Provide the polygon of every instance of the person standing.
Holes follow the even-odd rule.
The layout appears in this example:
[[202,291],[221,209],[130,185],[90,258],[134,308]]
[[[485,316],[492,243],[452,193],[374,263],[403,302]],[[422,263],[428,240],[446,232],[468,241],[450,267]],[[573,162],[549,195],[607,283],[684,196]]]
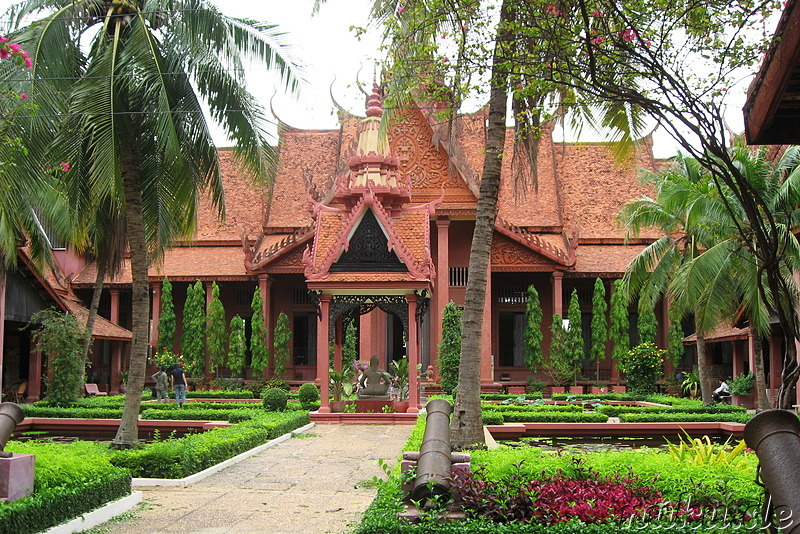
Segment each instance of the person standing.
[[168,376],[166,373],[166,367],[162,366],[151,378],[155,381],[156,385],[155,390],[156,388],[157,401],[160,403],[166,403],[168,399]]
[[175,400],[179,407],[182,407],[186,400],[186,391],[187,383],[185,371],[182,367],[182,362],[179,362],[171,372],[170,379],[171,385],[175,392]]

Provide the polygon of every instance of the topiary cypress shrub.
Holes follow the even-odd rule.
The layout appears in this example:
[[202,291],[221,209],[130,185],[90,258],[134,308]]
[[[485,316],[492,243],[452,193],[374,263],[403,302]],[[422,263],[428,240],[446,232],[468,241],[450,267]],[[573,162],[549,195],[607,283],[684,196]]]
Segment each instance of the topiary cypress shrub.
[[316,385],[312,383],[303,383],[298,390],[298,399],[304,409],[311,409],[313,404],[320,400],[320,392]]
[[263,395],[263,406],[266,411],[282,411],[286,409],[288,398],[288,396],[284,390],[276,388],[272,388],[267,390]]

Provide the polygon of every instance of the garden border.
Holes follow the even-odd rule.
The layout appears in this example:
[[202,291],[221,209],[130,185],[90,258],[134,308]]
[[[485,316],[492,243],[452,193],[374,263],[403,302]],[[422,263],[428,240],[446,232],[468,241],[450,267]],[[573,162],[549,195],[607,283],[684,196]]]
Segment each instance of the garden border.
[[43,532],[43,534],[70,534],[87,530],[95,527],[129,511],[143,501],[143,493],[140,491],[132,491],[131,494],[115,501],[110,502],[101,507],[86,513],[65,523],[53,527]]
[[295,434],[300,434],[314,427],[316,423],[312,422],[274,439],[264,444],[260,445],[199,472],[180,479],[150,478],[132,478],[132,487],[185,487],[201,480],[213,474],[239,462],[264,450],[289,439]]

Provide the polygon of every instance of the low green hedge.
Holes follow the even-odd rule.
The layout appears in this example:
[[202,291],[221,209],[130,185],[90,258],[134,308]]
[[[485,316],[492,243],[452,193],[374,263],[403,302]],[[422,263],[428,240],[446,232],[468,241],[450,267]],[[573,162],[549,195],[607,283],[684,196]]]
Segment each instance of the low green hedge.
[[116,408],[94,408],[72,407],[59,407],[35,404],[37,405],[21,405],[26,417],[37,418],[70,418],[93,419],[120,419],[122,412],[122,407]]
[[[216,398],[239,399],[250,399],[255,398],[252,391],[246,390],[239,390],[235,391],[227,390],[208,390],[204,391],[187,391],[186,395],[188,399],[197,398]],[[170,391],[171,398],[175,397]]]
[[493,411],[486,411],[486,410],[482,412],[482,419],[483,425],[500,425],[504,424],[505,420],[503,414],[499,412]]
[[501,424],[496,422],[487,423],[487,418],[493,421],[497,420],[495,414],[502,416],[504,423],[521,422],[532,423],[536,422],[547,423],[569,423],[576,422],[591,423],[598,422],[602,423],[607,422],[608,418],[606,415],[595,412],[562,412],[522,410],[520,411],[506,411],[502,412],[491,410],[484,410],[482,415],[484,419],[484,424]]
[[570,413],[583,411],[583,406],[576,404],[559,405],[537,404],[532,404],[528,405],[522,404],[496,404],[482,403],[482,409],[501,412],[514,411],[512,412],[528,411],[536,413],[543,412],[561,412]]
[[623,413],[635,414],[658,413],[682,413],[705,414],[738,413],[745,413],[746,409],[744,407],[721,404],[716,404],[708,406],[671,406],[667,407],[655,406],[630,406],[606,405],[597,407],[596,410],[611,417],[616,417]]
[[142,410],[150,410],[179,411],[189,409],[195,410],[199,409],[204,410],[221,410],[244,409],[257,409],[261,410],[262,406],[260,402],[204,402],[192,401],[184,404],[182,408],[174,403],[143,403],[141,406]]
[[257,406],[250,409],[235,408],[226,410],[224,409],[196,409],[192,407],[177,408],[173,410],[155,409],[146,409],[141,412],[140,419],[145,420],[174,420],[227,421],[231,423],[238,423],[254,419],[264,414],[264,410]]
[[488,401],[486,400],[497,401],[512,400],[520,398],[524,398],[526,400],[534,400],[543,398],[541,392],[537,393],[527,394],[481,394],[481,400]]
[[0,532],[7,533],[24,534],[40,532],[91,511],[107,503],[131,494],[131,477],[127,470],[112,466],[103,446],[90,442],[78,442],[67,444],[20,442],[11,441],[5,448],[13,453],[36,454],[35,492],[32,496],[9,503],[0,503]]
[[304,425],[310,421],[309,413],[300,411],[287,411],[260,415],[253,419],[228,428],[220,428],[199,434],[192,434],[179,439],[170,439],[148,445],[141,449],[135,450],[115,451],[111,457],[111,464],[129,469],[134,477],[181,478],[196,473],[280,436]]
[[630,414],[622,413],[619,416],[621,422],[727,422],[746,423],[755,415],[744,413],[689,413],[673,412],[671,413],[642,413]]

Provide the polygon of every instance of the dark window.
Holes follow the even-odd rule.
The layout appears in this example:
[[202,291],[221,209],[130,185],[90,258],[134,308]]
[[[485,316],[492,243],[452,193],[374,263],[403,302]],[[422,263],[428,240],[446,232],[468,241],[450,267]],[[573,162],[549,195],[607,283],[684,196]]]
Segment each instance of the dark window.
[[293,317],[294,328],[293,329],[293,355],[295,365],[316,365],[316,350],[317,330],[316,325],[317,317],[315,312],[294,312]]
[[503,367],[516,366],[525,366],[524,332],[525,326],[525,312],[500,312],[499,317],[499,366]]

